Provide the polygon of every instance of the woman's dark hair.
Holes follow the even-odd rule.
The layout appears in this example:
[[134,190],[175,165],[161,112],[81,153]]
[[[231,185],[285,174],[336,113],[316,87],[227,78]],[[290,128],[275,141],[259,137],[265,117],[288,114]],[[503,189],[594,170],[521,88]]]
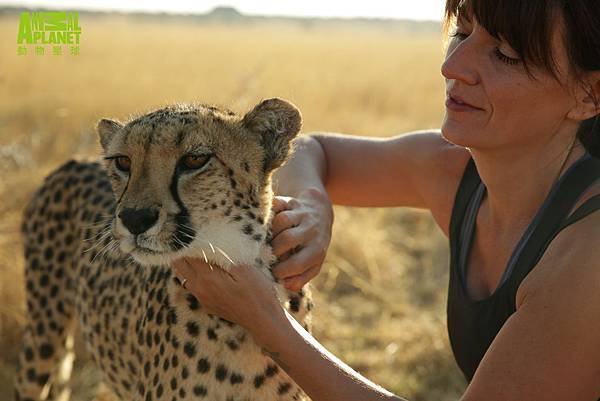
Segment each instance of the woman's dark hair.
[[[445,14],[445,29],[447,29],[459,15],[468,19],[473,18],[494,37],[505,40],[519,55],[528,71],[528,66],[535,66],[543,68],[557,77],[556,64],[550,44],[556,16],[561,15],[564,22],[564,39],[573,74],[581,84],[586,85],[581,76],[586,72],[600,71],[600,0],[447,0]],[[589,152],[596,157],[600,157],[600,115],[581,123],[577,136]],[[600,101],[589,87],[589,93],[594,99],[600,113]]]

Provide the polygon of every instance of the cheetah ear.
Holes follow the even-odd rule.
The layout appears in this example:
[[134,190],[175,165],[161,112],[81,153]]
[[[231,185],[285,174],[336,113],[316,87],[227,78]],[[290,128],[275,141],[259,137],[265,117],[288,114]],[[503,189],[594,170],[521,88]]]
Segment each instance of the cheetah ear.
[[105,119],[101,119],[97,125],[97,130],[99,135],[100,141],[102,148],[106,151],[110,142],[114,136],[117,131],[124,126],[118,122],[111,120]]
[[260,142],[265,152],[265,156],[263,162],[263,168],[264,172],[268,172],[282,165],[285,161],[290,153],[292,140],[299,133],[302,123],[301,115],[298,109],[290,103],[284,100],[278,98],[266,99],[260,103],[243,117],[242,122],[243,126],[250,131],[259,135]]

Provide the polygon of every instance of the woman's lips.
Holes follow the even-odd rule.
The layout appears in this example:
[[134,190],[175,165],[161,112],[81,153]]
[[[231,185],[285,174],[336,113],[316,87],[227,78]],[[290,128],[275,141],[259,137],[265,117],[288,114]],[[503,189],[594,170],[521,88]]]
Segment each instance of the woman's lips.
[[459,98],[448,94],[445,104],[447,108],[453,111],[462,112],[484,111],[483,109],[473,106],[463,101]]

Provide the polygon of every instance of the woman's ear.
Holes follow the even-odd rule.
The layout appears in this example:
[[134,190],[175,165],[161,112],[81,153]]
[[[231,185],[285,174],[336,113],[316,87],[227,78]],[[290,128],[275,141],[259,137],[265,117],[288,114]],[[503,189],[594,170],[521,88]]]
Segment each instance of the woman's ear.
[[568,117],[574,120],[581,121],[587,120],[600,114],[600,71],[593,71],[595,72],[588,73],[585,86],[579,89],[576,94],[576,103],[574,108],[568,113]]

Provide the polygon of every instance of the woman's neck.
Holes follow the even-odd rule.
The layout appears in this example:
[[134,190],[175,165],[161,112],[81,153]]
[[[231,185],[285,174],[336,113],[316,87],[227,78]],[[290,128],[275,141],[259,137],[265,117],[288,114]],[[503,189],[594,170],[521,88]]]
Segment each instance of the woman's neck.
[[516,150],[489,152],[485,150],[471,149],[471,153],[477,167],[478,172],[487,189],[487,197],[480,213],[480,220],[498,235],[511,235],[518,226],[519,231],[528,225],[547,196],[553,186],[569,167],[585,153],[585,149],[577,139],[574,143],[572,138],[565,136],[556,136],[554,140],[541,146],[534,145],[527,147],[523,146]]

